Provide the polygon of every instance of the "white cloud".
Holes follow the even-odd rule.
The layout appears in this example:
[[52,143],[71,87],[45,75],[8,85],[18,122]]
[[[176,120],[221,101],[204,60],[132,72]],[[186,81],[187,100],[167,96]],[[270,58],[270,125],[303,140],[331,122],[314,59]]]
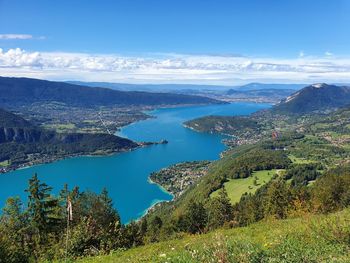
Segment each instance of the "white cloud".
[[0,34],[0,40],[20,40],[33,39],[33,36],[28,34]]
[[53,52],[28,52],[18,48],[5,51],[0,48],[0,75],[7,76],[22,76],[42,78],[56,80],[68,80],[101,81],[139,83],[187,83],[231,85],[255,81],[268,82],[298,82],[302,83],[319,82],[350,82],[350,59],[328,56],[320,58],[314,57],[301,57],[288,59],[233,56],[227,56],[168,54],[141,56],[123,56],[112,54],[96,54]]
[[299,53],[299,57],[304,57],[305,55],[304,51],[300,51]]
[[328,51],[326,51],[325,54],[327,56],[333,56],[333,53],[332,53]]

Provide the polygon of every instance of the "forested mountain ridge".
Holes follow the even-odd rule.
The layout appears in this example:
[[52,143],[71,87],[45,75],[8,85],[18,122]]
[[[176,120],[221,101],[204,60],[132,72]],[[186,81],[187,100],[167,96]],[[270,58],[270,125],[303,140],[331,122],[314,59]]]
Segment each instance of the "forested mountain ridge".
[[260,126],[257,121],[246,116],[206,116],[199,118],[185,122],[183,126],[202,132],[221,133],[238,136],[242,134],[246,134],[247,135],[254,131],[254,132],[259,130]]
[[66,133],[56,133],[58,132],[43,129],[32,124],[21,117],[0,108],[0,162],[6,161],[7,165],[1,171],[6,171],[17,168],[21,165],[36,163],[45,162],[73,155],[81,154],[108,153],[122,151],[134,148],[140,145],[130,140],[113,135],[107,134]]
[[52,101],[64,103],[68,105],[88,107],[99,106],[124,105],[147,105],[151,106],[158,105],[200,104],[223,103],[216,100],[204,97],[188,95],[165,93],[156,93],[132,91],[119,91],[106,88],[90,87],[66,83],[26,78],[16,78],[0,77],[0,106],[30,104],[38,102],[48,102]]

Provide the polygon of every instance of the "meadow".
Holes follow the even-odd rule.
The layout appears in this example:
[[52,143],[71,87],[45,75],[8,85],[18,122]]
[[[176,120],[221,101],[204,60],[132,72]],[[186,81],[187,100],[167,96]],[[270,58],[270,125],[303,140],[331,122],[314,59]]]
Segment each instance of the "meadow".
[[[274,175],[282,170],[272,169],[274,170],[267,170],[257,171],[253,172],[252,176],[245,178],[233,179],[229,179],[228,182],[224,183],[224,187],[232,204],[238,203],[242,195],[246,193],[254,193],[257,189],[271,180]],[[211,197],[218,197],[220,189],[211,194]]]
[[120,262],[181,262],[185,263],[228,262],[278,262],[282,263],[303,262],[350,262],[350,210],[347,209],[337,213],[326,215],[317,215],[305,214],[301,217],[283,220],[266,219],[261,222],[244,227],[229,229],[222,229],[203,235],[185,235],[182,239],[161,242],[135,248],[125,251],[114,251],[109,255],[86,258],[76,261],[81,263]]

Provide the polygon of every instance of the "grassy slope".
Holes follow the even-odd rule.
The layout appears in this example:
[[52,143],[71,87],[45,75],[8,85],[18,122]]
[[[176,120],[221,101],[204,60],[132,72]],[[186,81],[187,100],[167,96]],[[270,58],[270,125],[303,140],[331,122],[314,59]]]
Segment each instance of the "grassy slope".
[[[227,182],[224,185],[230,199],[233,204],[239,201],[241,197],[244,193],[253,193],[260,187],[266,183],[272,178],[275,173],[276,175],[276,170],[265,170],[263,171],[257,171],[253,173],[253,175],[247,178],[237,179],[231,179]],[[212,197],[218,196],[218,194],[220,190],[217,190],[211,194],[211,198]],[[257,183],[258,184],[254,185],[254,180],[255,176],[257,179]]]
[[[77,262],[83,263],[112,262],[205,262],[225,262],[350,262],[350,229],[349,225],[350,209],[330,215],[304,215],[298,218],[285,220],[269,220],[251,225],[247,227],[219,230],[208,234],[188,236],[178,240],[174,240],[148,245],[124,251],[115,252],[110,255],[83,259]],[[215,257],[219,260],[212,261]]]

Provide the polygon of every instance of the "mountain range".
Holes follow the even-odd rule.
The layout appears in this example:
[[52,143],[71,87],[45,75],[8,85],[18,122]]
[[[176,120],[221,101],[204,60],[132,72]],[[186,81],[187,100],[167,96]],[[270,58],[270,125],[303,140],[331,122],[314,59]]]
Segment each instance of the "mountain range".
[[48,102],[52,101],[64,103],[68,105],[90,107],[94,106],[129,105],[147,105],[151,106],[158,105],[200,104],[223,103],[219,101],[211,98],[189,95],[166,93],[156,93],[136,91],[120,91],[107,88],[94,87],[90,87],[60,82],[56,82],[36,79],[24,78],[16,78],[0,77],[0,106],[30,104],[38,102]]
[[158,91],[165,92],[175,92],[196,91],[206,91],[229,92],[234,90],[242,92],[246,91],[261,90],[296,90],[300,89],[307,84],[285,84],[263,83],[250,83],[243,85],[238,86],[234,85],[230,86],[216,85],[210,85],[188,84],[134,84],[122,83],[100,82],[93,82],[71,81],[67,81],[67,83],[85,86],[94,87],[100,87],[123,91],[145,91],[154,92]]

